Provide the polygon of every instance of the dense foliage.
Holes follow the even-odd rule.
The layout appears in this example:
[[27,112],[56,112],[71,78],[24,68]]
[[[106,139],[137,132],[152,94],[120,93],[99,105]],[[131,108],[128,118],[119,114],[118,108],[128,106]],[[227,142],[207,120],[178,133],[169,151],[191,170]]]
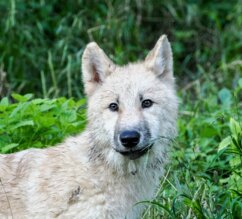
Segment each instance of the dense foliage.
[[142,218],[241,218],[242,212],[242,130],[241,124],[242,92],[242,1],[192,1],[179,0],[149,1],[142,0],[130,1],[112,0],[102,1],[72,0],[66,1],[58,0],[46,1],[0,0],[0,116],[0,152],[8,153],[32,147],[40,148],[60,142],[67,136],[80,132],[85,126],[85,100],[83,96],[80,68],[82,52],[88,41],[96,40],[117,64],[123,64],[143,58],[161,34],[166,33],[172,44],[175,62],[175,73],[178,85],[178,94],[180,98],[179,134],[170,153],[172,158],[158,192],[155,200],[142,203],[149,207]]
[[86,122],[85,119],[85,110],[84,104],[86,100],[82,99],[76,102],[71,99],[61,98],[49,100],[50,99],[43,99],[37,98],[30,101],[33,95],[27,94],[23,96],[16,94],[12,94],[12,96],[17,103],[14,104],[10,104],[7,98],[3,98],[0,103],[0,152],[4,153],[13,151],[26,149],[32,147],[41,148],[61,142],[67,135],[80,132],[84,127]]
[[86,44],[92,40],[97,41],[116,63],[122,64],[143,58],[148,50],[152,48],[159,36],[165,32],[171,41],[175,57],[175,73],[182,80],[178,80],[178,84],[185,85],[188,81],[207,77],[227,86],[231,86],[231,82],[238,79],[241,68],[242,7],[241,0],[223,1],[216,3],[212,1],[191,1],[179,0],[149,1],[139,0],[135,1],[109,0],[105,1],[71,0],[67,1],[59,0],[46,1],[42,0],[31,1],[15,0],[4,1],[0,0],[0,52],[0,63],[7,74],[7,79],[12,90],[18,93],[34,93],[39,96],[52,97],[63,96],[82,96],[80,73],[81,55]]

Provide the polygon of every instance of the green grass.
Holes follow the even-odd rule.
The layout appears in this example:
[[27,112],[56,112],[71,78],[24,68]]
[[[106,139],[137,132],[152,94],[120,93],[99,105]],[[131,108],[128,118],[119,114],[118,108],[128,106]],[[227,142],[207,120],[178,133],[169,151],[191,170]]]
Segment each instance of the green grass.
[[225,218],[234,219],[241,218],[242,212],[242,144],[241,135],[242,81],[241,77],[242,65],[242,0],[227,1],[223,0],[218,3],[211,1],[189,1],[181,0],[167,1],[112,1],[58,0],[46,1],[0,0],[0,152],[9,153],[32,147],[42,148],[62,141],[66,137],[82,131],[85,126],[85,100],[83,96],[83,86],[81,80],[81,56],[85,46],[90,41],[95,40],[117,64],[123,64],[143,58],[161,34],[166,33],[172,44],[180,105],[178,125],[179,135],[170,153],[171,161],[167,168],[166,175],[161,180],[161,184],[155,200],[142,203],[149,207],[142,218],[208,218],[216,219]]

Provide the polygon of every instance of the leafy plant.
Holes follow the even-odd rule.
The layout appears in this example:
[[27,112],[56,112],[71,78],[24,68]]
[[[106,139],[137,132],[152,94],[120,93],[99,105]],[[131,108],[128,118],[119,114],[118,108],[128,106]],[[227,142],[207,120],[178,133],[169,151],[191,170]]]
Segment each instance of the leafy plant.
[[11,95],[17,103],[10,104],[8,98],[3,98],[0,102],[0,151],[3,153],[7,153],[32,147],[41,148],[58,143],[68,135],[80,132],[85,126],[85,99],[82,99],[76,102],[71,99],[67,100],[66,98],[48,99],[32,99],[33,95],[31,94],[22,95],[16,94]]

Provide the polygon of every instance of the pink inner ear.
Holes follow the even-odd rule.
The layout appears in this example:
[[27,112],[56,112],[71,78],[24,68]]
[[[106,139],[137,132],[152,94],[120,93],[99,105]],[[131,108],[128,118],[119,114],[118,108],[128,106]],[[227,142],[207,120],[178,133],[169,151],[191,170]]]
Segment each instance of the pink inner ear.
[[100,83],[101,82],[98,72],[97,74],[97,70],[95,66],[94,65],[92,66],[93,70],[92,68],[93,74],[92,82],[93,81],[97,83]]

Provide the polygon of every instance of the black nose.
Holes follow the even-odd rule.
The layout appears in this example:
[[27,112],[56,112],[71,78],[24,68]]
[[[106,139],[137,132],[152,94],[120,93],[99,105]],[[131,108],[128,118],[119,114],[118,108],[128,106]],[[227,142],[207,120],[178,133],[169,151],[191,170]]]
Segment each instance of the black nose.
[[129,148],[136,146],[139,142],[140,138],[140,134],[136,131],[125,131],[120,134],[120,140],[123,146]]

